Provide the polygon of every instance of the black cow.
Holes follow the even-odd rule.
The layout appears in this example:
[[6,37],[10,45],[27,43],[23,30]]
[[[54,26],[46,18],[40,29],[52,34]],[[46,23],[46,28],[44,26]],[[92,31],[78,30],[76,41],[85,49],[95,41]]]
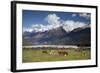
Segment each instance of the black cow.
[[45,51],[41,51],[43,52],[41,53],[48,54],[48,52],[44,50]]

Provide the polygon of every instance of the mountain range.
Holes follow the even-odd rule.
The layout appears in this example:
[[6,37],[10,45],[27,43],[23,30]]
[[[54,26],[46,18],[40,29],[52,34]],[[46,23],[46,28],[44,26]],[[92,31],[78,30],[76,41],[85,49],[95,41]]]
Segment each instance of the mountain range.
[[91,42],[90,44],[91,40],[91,27],[80,27],[68,32],[66,32],[66,31],[63,27],[60,27],[50,30],[42,32],[37,32],[31,31],[33,32],[26,32],[28,31],[23,32],[23,45],[27,46],[28,45],[71,45],[86,46],[90,46]]

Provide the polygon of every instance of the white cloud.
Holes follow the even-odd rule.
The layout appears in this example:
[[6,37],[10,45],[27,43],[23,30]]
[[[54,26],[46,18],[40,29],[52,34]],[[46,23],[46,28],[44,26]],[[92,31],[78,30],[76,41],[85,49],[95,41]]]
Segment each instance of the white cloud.
[[23,28],[23,32],[27,31],[28,32],[32,32],[34,30],[31,28]]
[[49,23],[47,24],[51,25],[55,27],[59,27],[61,25],[60,18],[61,17],[59,17],[55,14],[50,14],[44,19]]
[[63,27],[68,33],[68,31],[72,31],[74,29],[81,27],[86,27],[84,26],[88,25],[82,22],[70,20],[66,20],[68,21],[63,22]]
[[33,29],[33,31],[38,32],[43,32],[49,29],[47,25],[40,24],[36,24],[31,26]]
[[[72,31],[74,29],[79,27],[83,27],[87,25],[88,24],[86,24],[82,22],[70,20],[66,20],[66,21],[60,19],[60,17],[59,17],[55,14],[51,14],[47,15],[47,16],[44,20],[48,22],[48,24],[43,25],[45,24],[34,24],[31,26],[29,27],[31,28],[24,28],[23,31],[33,32],[32,31],[38,32],[42,32],[56,28],[60,27],[61,25],[68,33],[68,31]],[[72,16],[76,16],[76,14],[75,14]],[[86,16],[85,13],[84,16]],[[82,15],[81,14],[81,16],[82,16]]]
[[81,13],[79,14],[81,17],[90,18],[91,14],[87,13]]

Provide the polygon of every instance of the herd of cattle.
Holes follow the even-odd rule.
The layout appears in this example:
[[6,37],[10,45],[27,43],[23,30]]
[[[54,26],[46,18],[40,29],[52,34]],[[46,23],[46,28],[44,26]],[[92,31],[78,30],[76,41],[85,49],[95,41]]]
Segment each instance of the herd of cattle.
[[43,50],[42,53],[45,54],[56,55],[56,54],[64,56],[67,56],[68,54],[68,52],[66,51],[59,51],[55,52],[54,50],[49,51],[49,52],[45,50]]
[[[67,56],[71,53],[68,51],[63,50],[66,48],[60,48],[57,50],[56,51],[52,49],[50,50],[49,48],[49,51],[44,48],[44,51],[42,48],[42,54],[54,55]],[[83,47],[77,49],[73,49],[77,52],[80,52],[82,56],[85,56],[86,54],[84,51],[87,49],[85,48],[81,48]],[[25,48],[23,49],[27,49],[27,50],[29,49]],[[35,48],[30,48],[33,49]]]
[[[55,51],[55,50],[46,51],[48,50],[43,50],[42,52],[43,54],[56,55],[67,56],[71,53],[69,51],[59,50]],[[84,48],[80,48],[75,50],[76,52],[80,52],[82,56],[86,56],[86,52],[83,52],[87,50]]]

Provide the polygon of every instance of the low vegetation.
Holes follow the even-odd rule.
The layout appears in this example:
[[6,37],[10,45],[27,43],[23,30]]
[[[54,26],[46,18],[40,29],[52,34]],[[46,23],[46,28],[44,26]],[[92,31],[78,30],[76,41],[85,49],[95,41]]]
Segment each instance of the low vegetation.
[[37,48],[23,48],[22,55],[22,59],[23,63],[36,62],[40,62],[55,61],[62,61],[77,60],[86,60],[91,58],[91,55],[90,48],[76,48],[78,49],[72,48],[57,48],[43,47],[39,47]]

